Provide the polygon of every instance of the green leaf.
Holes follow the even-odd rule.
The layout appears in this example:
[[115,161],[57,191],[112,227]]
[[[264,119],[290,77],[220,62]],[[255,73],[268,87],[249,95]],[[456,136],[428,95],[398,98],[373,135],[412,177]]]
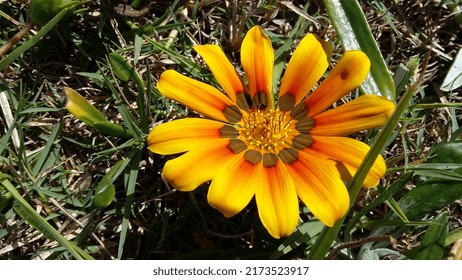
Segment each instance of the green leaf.
[[383,256],[398,255],[400,254],[397,251],[386,248],[377,248],[375,249],[370,249],[364,250],[358,255],[358,259],[361,260],[380,260]]
[[366,93],[370,93],[379,94],[391,100],[396,100],[396,95],[394,81],[381,54],[376,42],[371,32],[365,17],[357,1],[353,0],[323,0],[329,16],[339,36],[345,50],[359,49],[365,52],[371,61],[371,67],[370,74],[361,86],[361,90]]
[[137,84],[139,91],[144,91],[144,83],[138,74],[133,66],[121,55],[117,53],[110,53],[108,56],[111,67],[115,75],[121,80],[125,82],[129,81],[133,81]]
[[454,172],[455,171],[451,171],[438,169],[430,170],[432,169],[420,169],[419,171],[417,168],[414,174],[417,175],[423,176],[423,178],[437,178],[455,181],[462,181],[462,175]]
[[440,260],[443,258],[444,254],[445,241],[447,236],[448,230],[448,225],[449,221],[447,212],[444,212],[434,219],[434,223],[429,226],[424,236],[423,237],[417,253],[416,259],[421,260]]
[[135,71],[133,67],[127,62],[123,56],[117,53],[110,53],[108,56],[111,67],[112,70],[116,77],[125,82],[130,81],[128,80],[133,80],[132,77],[134,75]]
[[115,194],[115,188],[112,182],[111,178],[105,176],[98,184],[94,198],[94,204],[98,207],[102,208],[107,206],[113,201]]
[[455,163],[462,164],[462,141],[454,141],[452,142],[445,142],[439,143],[435,145],[430,149],[429,156],[427,162],[434,163]]
[[[415,188],[412,189],[407,193],[403,197],[398,203],[405,213],[409,220],[416,220],[427,214],[440,209],[452,203],[456,200],[462,198],[462,182],[436,178],[434,179],[429,179],[421,184],[417,184]],[[462,175],[462,168],[454,170],[455,173]]]
[[[417,221],[428,214],[439,210],[449,205],[455,201],[462,198],[462,182],[438,178],[432,178],[416,184],[416,186],[404,195],[397,203],[410,221]],[[395,230],[397,226],[403,225],[402,222],[397,220],[396,214],[390,213],[381,221],[379,225],[375,225],[373,230],[371,236],[383,235]],[[368,250],[372,244],[372,242],[363,246],[361,250]],[[454,173],[462,175],[462,168],[453,170]],[[415,222],[410,222],[405,225],[419,225]],[[421,221],[422,225],[426,223]]]
[[124,164],[124,160],[119,160],[111,169],[102,179],[99,183],[96,190],[94,198],[94,204],[98,207],[102,208],[108,206],[113,200],[115,196],[115,188],[112,182],[118,177],[120,173],[120,169],[127,167]]

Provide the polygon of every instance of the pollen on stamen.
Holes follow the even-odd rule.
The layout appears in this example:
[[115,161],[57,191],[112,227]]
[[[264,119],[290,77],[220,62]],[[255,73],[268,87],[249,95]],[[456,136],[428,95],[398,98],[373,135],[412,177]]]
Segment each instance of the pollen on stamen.
[[251,112],[242,119],[240,123],[240,127],[238,128],[240,137],[253,149],[263,152],[274,152],[287,146],[290,141],[289,137],[294,130],[294,124],[291,124],[292,119],[289,113],[276,109],[272,109],[268,110],[256,110]]

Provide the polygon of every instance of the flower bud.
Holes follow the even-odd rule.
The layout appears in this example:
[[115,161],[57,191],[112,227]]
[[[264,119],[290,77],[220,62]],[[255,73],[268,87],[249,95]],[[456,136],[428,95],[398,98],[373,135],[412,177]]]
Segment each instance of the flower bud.
[[109,135],[119,137],[131,137],[130,133],[123,127],[120,125],[109,122],[103,114],[99,111],[90,103],[76,91],[68,87],[64,87],[64,91],[66,95],[67,101],[65,106],[67,110],[77,118],[82,121],[89,126]]

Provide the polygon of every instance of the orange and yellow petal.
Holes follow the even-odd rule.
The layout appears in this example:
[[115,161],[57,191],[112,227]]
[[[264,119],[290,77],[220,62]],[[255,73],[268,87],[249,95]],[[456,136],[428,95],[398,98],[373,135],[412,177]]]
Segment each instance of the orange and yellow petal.
[[376,95],[363,95],[353,100],[333,109],[332,109],[319,114],[313,117],[315,121],[315,126],[311,129],[310,134],[314,135],[333,136],[343,136],[358,132],[359,131],[383,126],[394,111],[395,104],[387,99]]
[[247,33],[243,40],[241,48],[241,63],[247,78],[248,86],[254,104],[258,107],[264,107],[268,106],[273,109],[274,105],[274,100],[272,92],[272,80],[274,68],[274,54],[271,42],[268,37],[259,26],[254,26]]
[[222,129],[225,125],[224,123],[217,121],[207,119],[193,118],[185,118],[157,125],[149,134],[147,138],[148,148],[153,152],[159,154],[172,154],[181,153],[195,148],[195,147],[203,145],[203,141],[216,139],[221,137],[220,129]]
[[230,98],[236,103],[236,96],[240,93],[245,93],[245,86],[241,78],[236,71],[234,67],[228,59],[220,47],[216,45],[199,45],[194,47],[194,50],[201,55],[217,81]]
[[299,152],[298,160],[287,166],[296,187],[296,191],[298,195],[303,202],[317,218],[327,226],[333,226],[336,221],[345,215],[349,208],[350,203],[348,192],[333,161],[329,161],[324,157],[309,149],[305,149]]
[[279,159],[276,165],[271,167],[266,167],[261,163],[256,166],[255,172],[260,176],[255,186],[256,192],[255,196],[260,219],[263,225],[274,238],[280,238],[292,234],[298,223],[299,215],[299,208],[297,195],[294,184],[290,175],[284,164]]
[[161,75],[157,85],[158,89],[163,95],[184,105],[195,111],[203,114],[208,117],[222,121],[236,122],[236,119],[230,119],[230,114],[233,115],[240,114],[239,110],[233,101],[214,87],[196,80],[187,77],[173,70],[166,70]]
[[203,141],[201,146],[197,147],[174,159],[167,161],[163,169],[162,176],[165,181],[171,184],[180,191],[189,191],[193,190],[202,184],[213,179],[220,168],[235,156],[236,156],[228,147],[229,143],[229,139],[221,138]]
[[240,153],[224,164],[221,169],[217,172],[210,185],[207,198],[210,205],[222,213],[226,217],[231,217],[235,215],[248,205],[255,193],[256,186],[258,186],[261,174],[258,173],[256,169],[256,165],[249,163],[244,157],[244,153]]
[[[354,175],[361,164],[364,158],[370,149],[370,147],[366,144],[357,140],[345,137],[334,137],[312,136],[314,142],[310,148],[331,159],[339,163],[337,166],[342,176],[346,180],[350,180]],[[364,187],[374,187],[378,185],[379,181],[384,175],[386,171],[386,165],[383,157],[379,155],[370,170],[363,184]]]
[[370,61],[364,52],[357,50],[352,50],[350,51],[346,51],[337,64],[327,77],[315,91],[306,98],[304,102],[308,109],[308,116],[314,116],[324,111],[335,102],[348,93],[361,85],[365,79],[370,69]]
[[278,104],[280,109],[284,111],[290,110],[304,98],[322,76],[329,65],[331,49],[330,45],[323,42],[316,36],[311,33],[303,38],[298,46],[295,50],[287,66],[286,70],[282,79]]

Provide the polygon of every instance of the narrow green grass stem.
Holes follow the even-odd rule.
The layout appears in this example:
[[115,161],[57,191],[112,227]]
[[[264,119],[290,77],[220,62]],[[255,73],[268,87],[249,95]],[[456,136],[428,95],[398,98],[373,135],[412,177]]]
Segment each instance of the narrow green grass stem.
[[[364,159],[362,163],[349,184],[350,204],[350,209],[361,189],[363,182],[376,159],[385,146],[389,138],[392,134],[401,117],[407,108],[411,98],[416,91],[418,85],[414,84],[407,90],[399,102],[393,114],[384,127],[373,145]],[[330,249],[342,226],[347,216],[347,213],[345,216],[335,223],[333,227],[325,227],[318,238],[316,242],[313,246],[308,256],[308,259],[315,259],[319,260],[324,258]]]
[[124,211],[122,220],[121,229],[119,240],[118,253],[118,260],[122,259],[123,252],[128,230],[129,221],[132,211],[131,212],[132,207],[133,197],[135,191],[135,187],[137,183],[138,174],[139,170],[139,164],[141,159],[142,151],[141,149],[134,149],[131,155],[126,159],[130,161],[128,168],[125,181],[126,187],[126,201],[124,207]]

